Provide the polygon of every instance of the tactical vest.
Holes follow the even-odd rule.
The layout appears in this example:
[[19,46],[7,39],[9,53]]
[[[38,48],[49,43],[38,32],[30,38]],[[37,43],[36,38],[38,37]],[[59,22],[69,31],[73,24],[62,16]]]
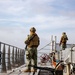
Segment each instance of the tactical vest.
[[33,39],[29,42],[28,47],[38,47],[39,43],[39,38],[36,34]]
[[66,37],[62,36],[61,41],[61,43],[67,43],[65,42],[69,39]]

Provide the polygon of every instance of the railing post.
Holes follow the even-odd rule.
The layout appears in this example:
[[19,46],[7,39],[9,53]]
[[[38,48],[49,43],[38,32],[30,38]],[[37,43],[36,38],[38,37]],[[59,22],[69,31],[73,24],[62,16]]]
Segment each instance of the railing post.
[[0,65],[1,63],[1,54],[2,56],[1,47],[1,41],[0,44]]
[[2,72],[6,72],[6,67],[5,56],[5,43],[3,47],[2,59]]
[[15,65],[14,56],[14,48],[13,46],[12,53],[12,67],[16,67],[13,65]]
[[22,66],[22,62],[23,62],[22,59],[22,50],[20,48],[20,60],[21,62],[20,62]]
[[21,64],[21,48],[20,50],[20,66]]
[[22,66],[24,63],[24,51],[23,49],[21,53],[22,61]]
[[10,45],[8,48],[8,70],[11,70],[11,66],[10,59]]
[[16,68],[18,66],[17,63],[17,48],[16,46],[15,57],[15,62],[16,66],[15,64]]
[[1,50],[1,41],[0,43],[0,52]]
[[25,64],[24,58],[25,52],[23,49],[23,64]]
[[19,54],[19,50],[18,48],[18,52],[17,56],[18,54],[17,58],[18,62],[18,66],[20,66],[20,61]]

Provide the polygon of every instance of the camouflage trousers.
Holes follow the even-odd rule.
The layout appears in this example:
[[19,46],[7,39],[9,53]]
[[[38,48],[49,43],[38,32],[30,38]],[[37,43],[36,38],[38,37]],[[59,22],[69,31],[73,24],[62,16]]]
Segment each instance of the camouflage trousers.
[[37,48],[35,47],[32,48],[27,48],[26,52],[26,56],[28,68],[30,71],[31,67],[28,65],[32,65],[33,62],[33,65],[37,66]]
[[66,43],[63,43],[61,44],[62,50],[65,50],[66,46]]

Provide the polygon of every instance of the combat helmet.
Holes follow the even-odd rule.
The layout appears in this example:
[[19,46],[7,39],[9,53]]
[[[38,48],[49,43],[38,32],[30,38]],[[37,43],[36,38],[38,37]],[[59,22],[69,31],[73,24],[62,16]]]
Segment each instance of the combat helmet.
[[66,35],[66,32],[63,32],[62,35]]
[[31,28],[30,29],[31,32],[35,32],[37,30],[33,27]]

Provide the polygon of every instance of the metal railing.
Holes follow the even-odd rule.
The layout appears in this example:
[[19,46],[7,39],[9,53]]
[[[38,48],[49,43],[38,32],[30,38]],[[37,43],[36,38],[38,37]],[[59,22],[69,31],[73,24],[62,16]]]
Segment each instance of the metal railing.
[[25,62],[24,63],[24,58],[25,50],[11,45],[1,42],[0,43],[0,72],[2,73],[3,72],[7,72],[7,70],[12,70],[10,69],[18,67],[24,64]]

